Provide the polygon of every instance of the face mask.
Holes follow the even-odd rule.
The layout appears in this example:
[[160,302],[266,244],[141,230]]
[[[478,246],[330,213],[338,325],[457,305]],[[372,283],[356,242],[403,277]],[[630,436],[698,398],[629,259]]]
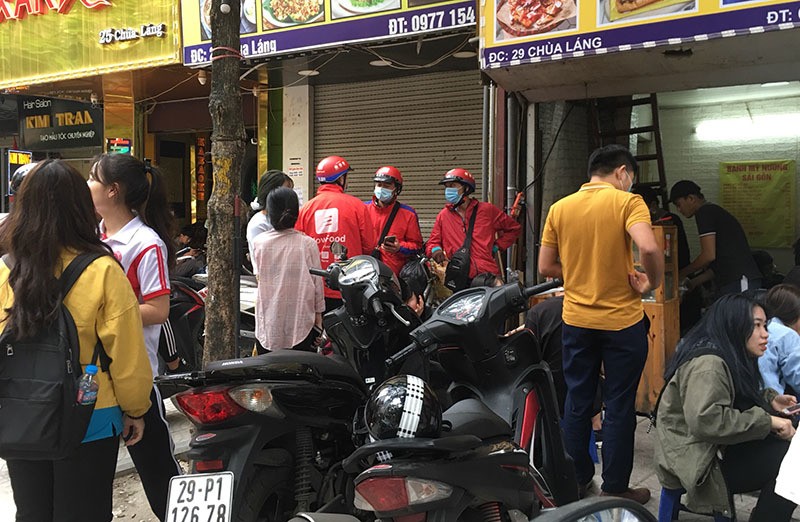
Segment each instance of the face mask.
[[375,187],[374,194],[377,199],[383,203],[387,203],[392,200],[393,195],[393,191],[389,189],[382,187]]
[[634,181],[632,176],[628,173],[627,168],[626,170],[626,174],[630,181],[630,184],[627,190],[627,192],[631,192],[634,185]]
[[454,204],[458,204],[463,196],[459,192],[459,188],[451,187],[446,187],[445,190],[445,199],[450,203]]

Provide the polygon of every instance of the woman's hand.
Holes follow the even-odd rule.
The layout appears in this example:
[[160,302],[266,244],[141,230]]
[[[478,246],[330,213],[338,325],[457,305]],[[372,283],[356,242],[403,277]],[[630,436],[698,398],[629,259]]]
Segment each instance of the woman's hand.
[[774,398],[771,403],[772,408],[777,412],[781,412],[785,409],[795,405],[797,401],[796,397],[790,395],[782,394],[784,395],[779,395]]
[[783,418],[781,417],[771,416],[771,431],[777,435],[780,438],[784,440],[791,440],[795,433],[795,430],[790,419]]
[[145,423],[143,418],[139,418],[133,419],[127,415],[123,415],[123,430],[122,435],[125,442],[125,446],[132,446],[141,440],[143,435]]

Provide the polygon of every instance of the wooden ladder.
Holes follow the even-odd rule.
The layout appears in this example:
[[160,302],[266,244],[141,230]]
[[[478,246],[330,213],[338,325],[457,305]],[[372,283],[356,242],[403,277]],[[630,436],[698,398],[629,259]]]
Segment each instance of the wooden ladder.
[[[595,99],[591,104],[596,147],[599,147],[613,143],[619,143],[619,138],[628,138],[632,135],[652,132],[655,149],[655,153],[649,154],[639,154],[635,156],[637,162],[656,161],[658,180],[654,181],[640,182],[639,184],[653,189],[661,196],[662,207],[668,210],[668,196],[659,119],[658,103],[656,94],[652,93],[647,96],[636,98],[631,97],[621,98]],[[613,114],[620,109],[632,110],[633,106],[642,106],[649,105],[651,112],[651,124],[646,126],[615,128]],[[610,110],[612,113],[610,129],[603,125],[602,114]],[[630,122],[629,115],[626,120]]]

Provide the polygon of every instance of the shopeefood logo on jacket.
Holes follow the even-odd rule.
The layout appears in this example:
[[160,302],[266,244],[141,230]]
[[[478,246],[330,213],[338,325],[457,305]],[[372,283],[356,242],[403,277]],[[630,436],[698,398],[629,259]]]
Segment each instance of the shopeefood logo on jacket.
[[326,209],[322,209],[315,211],[314,217],[315,221],[315,230],[318,235],[334,233],[338,232],[339,226],[339,212],[338,208],[330,208]]

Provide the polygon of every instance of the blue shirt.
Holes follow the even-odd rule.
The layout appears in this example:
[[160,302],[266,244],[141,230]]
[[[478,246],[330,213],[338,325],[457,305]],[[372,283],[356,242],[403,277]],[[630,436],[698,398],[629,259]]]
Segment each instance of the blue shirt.
[[786,326],[777,318],[773,318],[768,324],[769,338],[766,352],[758,360],[759,367],[763,378],[765,387],[775,389],[779,394],[783,394],[787,385],[792,387],[796,391],[800,390],[800,335],[794,330]]

